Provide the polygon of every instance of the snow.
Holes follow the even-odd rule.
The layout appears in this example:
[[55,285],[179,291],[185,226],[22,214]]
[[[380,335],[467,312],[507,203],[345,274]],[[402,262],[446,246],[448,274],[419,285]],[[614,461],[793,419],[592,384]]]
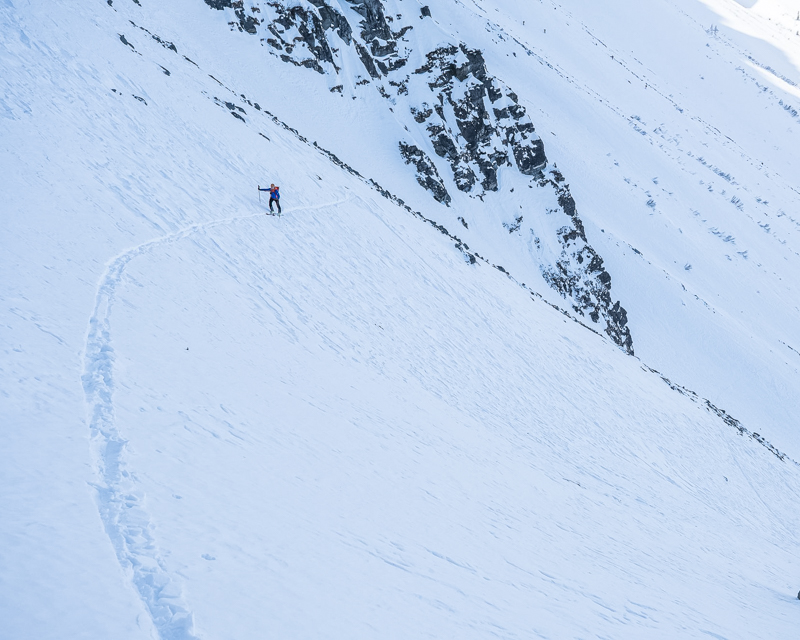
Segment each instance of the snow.
[[[798,364],[794,343],[798,341],[796,273],[800,272],[797,247],[797,119],[780,104],[797,104],[795,98],[753,73],[746,40],[723,24],[720,16],[693,2],[655,3],[644,12],[633,2],[614,3],[614,11],[598,3],[504,3],[492,18],[510,35],[517,36],[556,70],[506,55],[496,35],[494,46],[486,45],[490,67],[512,87],[529,86],[527,94],[518,89],[552,157],[568,179],[592,243],[605,260],[613,279],[613,289],[629,313],[636,352],[645,362],[711,399],[797,456]],[[758,57],[788,77],[800,77],[797,65],[778,66],[775,59],[799,50],[798,37],[788,45],[774,37],[760,44]],[[575,89],[555,92],[550,87],[559,80]],[[706,33],[712,24],[720,27],[716,37]],[[727,2],[728,12],[739,6]]]
[[[567,177],[590,241],[604,259],[613,280],[612,293],[628,311],[636,354],[651,366],[712,400],[798,459],[797,425],[800,371],[796,275],[800,270],[797,246],[797,118],[785,107],[798,104],[792,95],[762,78],[766,66],[799,83],[797,65],[777,65],[798,52],[797,38],[789,42],[768,31],[751,54],[752,39],[726,26],[726,17],[697,2],[657,2],[642,12],[638,3],[620,1],[613,4],[534,2],[430,3],[433,19],[418,20],[418,8],[398,0],[387,13],[403,15],[415,28],[406,35],[413,52],[408,68],[417,68],[423,53],[443,43],[463,41],[484,51],[489,71],[518,93],[545,144],[547,155]],[[342,54],[343,72],[335,79],[310,72],[298,77],[297,67],[279,62],[257,38],[227,31],[224,12],[200,13],[184,41],[203,31],[229,54],[209,55],[198,43],[196,56],[212,75],[230,78],[229,86],[253,87],[254,95],[269,96],[269,110],[436,221],[554,303],[565,304],[543,281],[527,227],[511,238],[502,223],[513,224],[521,205],[537,205],[520,194],[517,172],[500,172],[501,191],[485,203],[459,192],[448,178],[447,163],[432,154],[454,200],[450,209],[435,205],[414,179],[412,170],[399,164],[397,141],[412,132],[423,142],[428,137],[396,97],[397,105],[378,96],[373,86],[347,87],[360,63]],[[228,60],[257,59],[259,73]],[[343,95],[328,93],[329,86],[343,81]],[[728,1],[727,14],[740,6]]]
[[[510,171],[496,200],[485,206],[450,188],[455,205],[445,209],[420,188],[395,150],[408,114],[391,112],[370,85],[330,94],[331,79],[266,55],[254,37],[229,30],[227,17],[197,0],[161,4],[118,0],[77,11],[70,3],[0,3],[1,228],[0,233],[0,417],[0,638],[444,638],[792,638],[797,628],[799,467],[734,429],[692,397],[672,390],[649,366],[711,401],[798,459],[798,390],[796,120],[778,104],[792,95],[784,78],[799,78],[789,3],[658,2],[644,12],[620,0],[611,9],[594,3],[430,2],[433,19],[417,20],[417,2],[389,3],[418,22],[412,47],[417,55],[454,35],[484,50],[490,71],[519,94],[558,168],[567,175],[591,240],[614,277],[614,292],[630,312],[636,359],[518,286],[521,281],[549,301],[568,306],[540,281],[529,250],[498,224],[526,201]],[[242,93],[507,268],[514,279],[481,262],[471,266],[450,240],[241,99]],[[281,184],[283,217],[266,217],[254,186]],[[550,67],[500,39],[497,28],[518,38]],[[246,111],[244,124],[223,103],[233,99]],[[738,56],[748,50],[763,66],[747,66]],[[616,53],[595,56],[597,38]]]

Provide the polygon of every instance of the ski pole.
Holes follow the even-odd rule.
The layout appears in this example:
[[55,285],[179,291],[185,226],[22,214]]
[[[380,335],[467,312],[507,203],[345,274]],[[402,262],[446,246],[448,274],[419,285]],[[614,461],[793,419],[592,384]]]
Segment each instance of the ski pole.
[[259,205],[261,201],[260,198],[260,194],[261,192],[260,187],[260,183],[258,186],[258,191]]

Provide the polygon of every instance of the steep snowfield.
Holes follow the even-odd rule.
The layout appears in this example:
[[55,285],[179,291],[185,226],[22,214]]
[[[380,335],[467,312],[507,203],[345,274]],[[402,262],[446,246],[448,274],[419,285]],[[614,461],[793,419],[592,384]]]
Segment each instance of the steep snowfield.
[[[419,19],[420,4],[409,0],[384,0],[394,28],[413,26],[399,42],[410,51],[407,66],[371,82],[356,54],[342,45],[336,60],[342,70],[323,74],[281,60],[265,25],[254,35],[238,30],[234,9],[214,10],[199,0],[183,0],[169,9],[119,5],[126,18],[151,20],[213,76],[225,78],[232,100],[242,93],[257,95],[273,113],[462,238],[469,246],[554,303],[570,307],[541,277],[542,250],[534,241],[552,239],[560,220],[549,231],[551,202],[526,188],[527,178],[504,166],[498,172],[499,191],[483,194],[458,191],[447,161],[434,153],[425,124],[417,124],[408,106],[431,99],[413,73],[428,51],[459,41],[482,51],[488,71],[516,93],[545,144],[548,160],[565,174],[590,243],[604,260],[612,279],[611,295],[626,308],[635,352],[649,364],[726,409],[796,458],[800,458],[797,415],[800,411],[800,307],[795,275],[800,272],[800,189],[797,178],[800,38],[790,2],[760,2],[749,9],[731,0],[705,4],[689,0],[641,4],[624,0],[611,2],[431,1],[431,18]],[[418,185],[412,168],[403,163],[397,148],[401,139],[426,149],[453,201],[447,208]],[[358,31],[359,16],[348,2],[334,3]],[[123,23],[127,36],[147,46],[150,37]],[[292,55],[304,60],[301,43]],[[406,75],[410,95],[401,95]],[[256,17],[271,10],[265,2]]]
[[[653,120],[642,135],[592,93],[571,104],[552,79],[500,64],[501,50],[484,49],[491,70],[530,103],[541,82],[540,115],[554,131],[546,150],[568,177],[592,241],[609,264],[616,294],[629,307],[639,361],[551,307],[518,283],[561,305],[518,249],[487,228],[486,241],[454,220],[458,212],[503,216],[456,193],[450,210],[434,202],[395,153],[397,140],[382,125],[382,98],[355,123],[341,97],[313,84],[326,80],[266,56],[246,67],[250,34],[229,33],[222,13],[188,0],[154,7],[125,0],[85,6],[0,3],[0,44],[2,360],[0,366],[0,638],[532,638],[793,638],[800,623],[797,601],[800,470],[648,370],[653,365],[791,452],[799,442],[790,417],[797,403],[796,347],[796,231],[791,228],[792,131],[734,161],[769,197],[769,235],[749,208],[707,206],[700,218],[680,208],[726,201],[705,187],[720,176],[675,151],[649,152]],[[510,270],[517,281],[457,248],[453,240],[390,200],[251,104],[280,117]],[[254,185],[274,181],[284,187],[284,217],[264,217]],[[698,123],[680,144],[722,154],[727,145]],[[567,86],[584,86],[595,73],[561,58]],[[479,10],[521,20],[521,5],[483,2]],[[754,141],[782,109],[767,101],[769,115],[741,133]],[[721,224],[739,235],[732,249],[709,229]],[[707,183],[686,192],[684,163]],[[434,16],[468,16],[441,4],[430,4]],[[658,200],[655,211],[642,204],[644,188]],[[751,159],[773,163],[767,171],[750,165]],[[473,25],[472,46],[486,46]],[[717,340],[730,361],[709,349]],[[687,88],[696,109],[706,102]],[[659,186],[636,186],[657,175]],[[507,206],[513,193],[494,194]]]

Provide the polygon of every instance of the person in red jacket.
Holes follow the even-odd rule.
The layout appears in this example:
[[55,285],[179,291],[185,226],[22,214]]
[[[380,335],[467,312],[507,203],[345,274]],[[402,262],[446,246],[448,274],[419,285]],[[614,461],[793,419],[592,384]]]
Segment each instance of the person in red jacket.
[[281,214],[280,195],[279,188],[272,183],[269,188],[263,188],[263,189],[259,187],[259,191],[269,192],[270,195],[269,200],[269,204],[270,212],[274,214],[273,207],[273,203],[275,203],[277,207],[277,211],[279,215]]

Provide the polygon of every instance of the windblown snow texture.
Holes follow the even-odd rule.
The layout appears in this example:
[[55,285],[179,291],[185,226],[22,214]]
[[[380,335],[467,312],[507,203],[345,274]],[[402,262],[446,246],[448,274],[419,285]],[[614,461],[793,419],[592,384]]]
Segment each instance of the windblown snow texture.
[[[798,600],[800,341],[798,298],[797,90],[800,59],[794,8],[781,0],[764,0],[750,8],[720,0],[653,3],[632,11],[627,1],[553,3],[512,0],[351,1],[107,0],[76,11],[72,2],[0,2],[0,182],[4,197],[0,226],[0,638],[154,640],[294,638],[793,638],[800,623]],[[255,187],[280,183],[285,215],[269,217]]]

